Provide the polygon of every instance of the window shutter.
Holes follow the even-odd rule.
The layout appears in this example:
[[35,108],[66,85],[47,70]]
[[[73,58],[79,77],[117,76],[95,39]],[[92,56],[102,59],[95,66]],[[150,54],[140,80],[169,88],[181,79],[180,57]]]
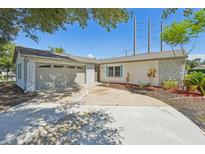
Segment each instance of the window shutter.
[[123,68],[122,67],[124,66],[120,65],[120,77],[124,76],[123,75]]
[[108,70],[109,72],[108,66],[106,66],[106,77],[108,77]]

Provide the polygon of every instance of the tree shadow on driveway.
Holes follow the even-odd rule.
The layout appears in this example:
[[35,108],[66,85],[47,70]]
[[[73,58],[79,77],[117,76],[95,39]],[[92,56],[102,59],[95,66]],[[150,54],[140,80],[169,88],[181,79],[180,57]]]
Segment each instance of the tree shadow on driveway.
[[0,113],[0,144],[78,144],[86,144],[99,145],[121,144],[123,139],[120,132],[124,129],[123,128],[110,126],[115,121],[112,116],[111,116],[103,110],[84,112],[76,112],[78,111],[67,112],[63,109],[59,109],[55,107],[53,108],[45,108],[39,109],[29,108],[21,110],[21,109],[12,112],[4,113]]
[[29,102],[34,102],[34,103],[38,102],[39,103],[47,103],[60,101],[67,98],[68,99],[72,97],[72,96],[81,92],[84,88],[78,85],[73,85],[73,86],[62,89],[48,90],[44,90],[38,91],[38,97],[37,97],[31,101]]

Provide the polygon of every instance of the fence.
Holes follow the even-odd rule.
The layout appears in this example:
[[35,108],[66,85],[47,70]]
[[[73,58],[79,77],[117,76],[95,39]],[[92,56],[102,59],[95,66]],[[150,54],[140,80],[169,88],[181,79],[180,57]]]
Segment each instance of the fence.
[[0,78],[0,83],[5,82],[9,82],[7,81],[11,82],[9,81],[15,81],[16,80],[16,76],[14,75],[8,75],[8,79],[7,80],[7,75],[2,75],[1,73]]

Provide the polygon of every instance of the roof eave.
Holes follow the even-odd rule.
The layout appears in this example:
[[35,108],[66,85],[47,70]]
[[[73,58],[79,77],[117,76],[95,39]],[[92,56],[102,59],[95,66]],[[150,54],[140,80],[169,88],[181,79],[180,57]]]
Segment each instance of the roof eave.
[[[21,54],[22,57],[28,57],[39,58],[48,59],[57,60],[64,61],[69,60],[69,59],[64,58],[58,58],[54,57],[56,58],[53,57],[39,56],[27,54]],[[70,59],[70,60],[71,60],[75,62],[86,64],[93,64],[90,62],[86,62],[73,59]]]
[[98,64],[106,64],[119,63],[134,62],[146,61],[159,60],[173,59],[177,59],[180,58],[178,59],[184,58],[188,58],[183,56],[179,56],[177,57],[172,57],[158,58],[143,59],[135,60],[128,60],[114,61],[110,62],[112,61],[102,62],[98,62]]

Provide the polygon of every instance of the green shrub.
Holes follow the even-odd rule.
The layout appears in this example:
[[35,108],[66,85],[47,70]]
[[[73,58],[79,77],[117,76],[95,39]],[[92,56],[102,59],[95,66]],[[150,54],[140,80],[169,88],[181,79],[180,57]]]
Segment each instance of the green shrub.
[[188,91],[197,91],[197,89],[198,89],[196,85],[185,85]]
[[163,88],[168,89],[174,88],[178,88],[179,84],[179,82],[175,80],[169,79],[170,80],[163,81],[162,86]]
[[185,78],[185,84],[187,87],[192,86],[197,86],[197,88],[202,95],[205,96],[205,74],[204,74],[201,72],[193,72],[191,73],[186,75]]

